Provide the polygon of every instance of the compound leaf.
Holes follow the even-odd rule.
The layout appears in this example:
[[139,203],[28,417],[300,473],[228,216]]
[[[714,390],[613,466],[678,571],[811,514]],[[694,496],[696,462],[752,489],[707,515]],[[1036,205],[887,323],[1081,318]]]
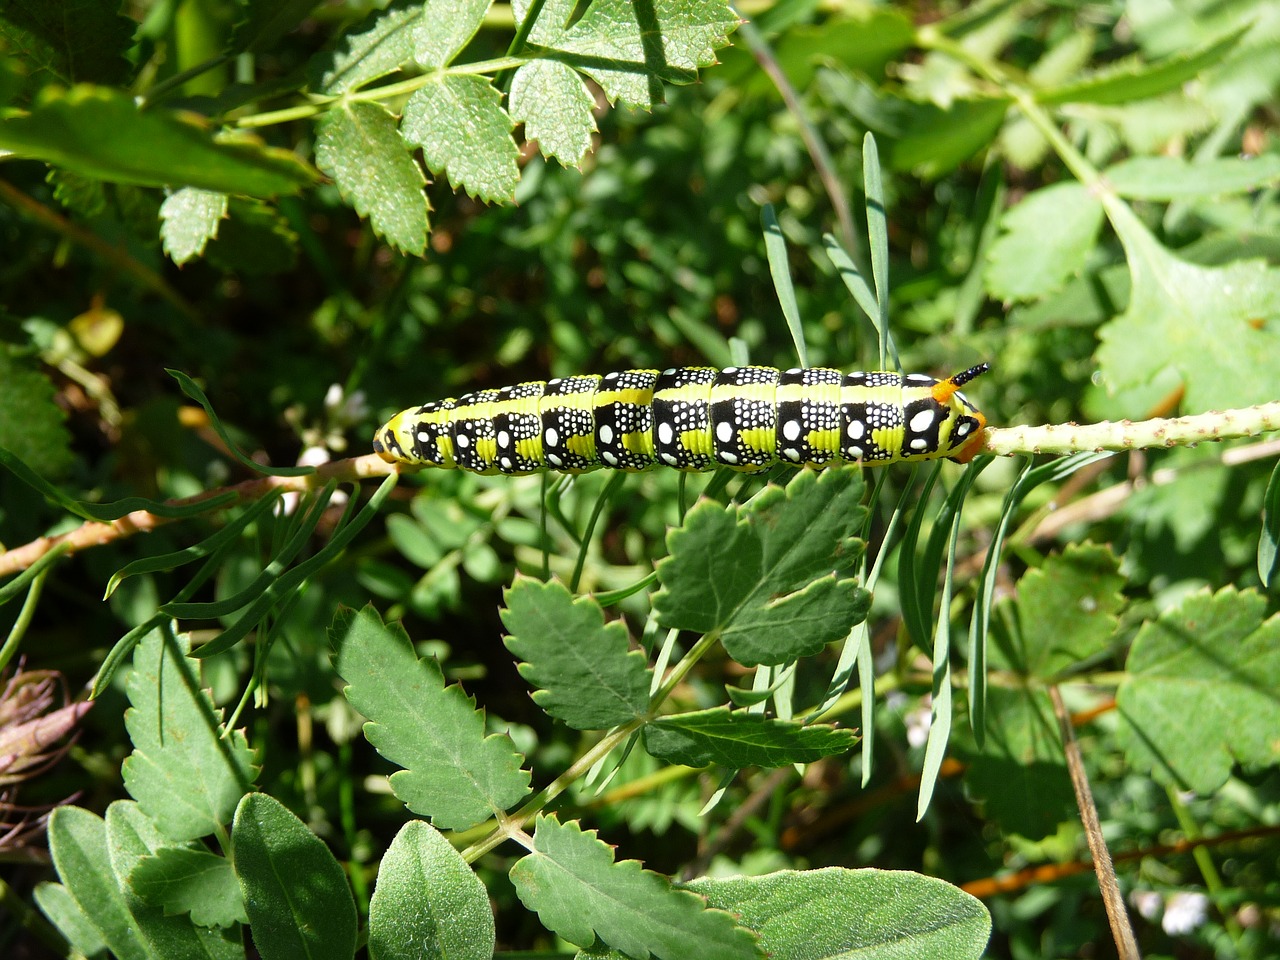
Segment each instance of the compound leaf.
[[[1053,185],[1034,191],[1001,217],[1001,235],[990,247],[984,278],[988,290],[992,296],[1003,301],[1034,300],[1061,288],[1067,280],[1082,270],[1094,245],[1103,217],[1103,207],[1082,183],[1068,182]],[[1053,223],[1054,230],[1045,230],[1045,223]]]
[[688,513],[684,526],[668,535],[669,555],[656,568],[662,588],[654,597],[654,611],[661,625],[704,633],[719,630],[726,650],[736,661],[748,665],[785,663],[818,652],[825,644],[846,636],[852,627],[866,617],[870,595],[853,580],[843,577],[861,556],[862,542],[856,539],[866,511],[861,504],[862,481],[855,471],[802,472],[784,489],[771,485],[744,507],[734,509],[703,501]]
[[160,233],[165,251],[175,263],[182,265],[203,252],[207,243],[217,236],[219,225],[227,215],[229,197],[225,194],[187,187],[175,192],[165,199],[160,209],[161,225]]
[[700,896],[672,887],[663,876],[643,869],[637,860],[614,862],[612,849],[592,831],[583,831],[577,823],[561,824],[552,817],[538,817],[533,851],[511,867],[511,878],[524,905],[537,912],[544,925],[559,936],[582,947],[590,947],[597,939],[637,960],[646,960],[651,955],[661,960],[689,957],[694,943],[700,960],[745,960],[762,956],[752,934],[736,926],[730,913],[708,909]]
[[367,217],[376,232],[400,251],[421,255],[425,247],[429,224],[429,205],[423,190],[425,178],[409,152],[408,144],[398,133],[395,119],[385,107],[369,101],[348,101],[336,105],[317,123],[316,164],[333,178],[342,194],[362,216]]
[[1228,587],[1213,595],[1205,591],[1188,596],[1181,605],[1144,624],[1133,643],[1127,664],[1128,675],[1117,691],[1117,704],[1128,725],[1120,729],[1128,757],[1137,768],[1154,770],[1158,776],[1206,796],[1224,784],[1234,762],[1267,768],[1280,762],[1280,697],[1280,614],[1262,622],[1268,604],[1260,594]]
[[366,738],[385,758],[404,768],[390,777],[392,790],[413,812],[428,816],[441,828],[464,829],[507,809],[527,795],[530,775],[519,767],[521,759],[507,737],[484,734],[484,717],[460,686],[447,687],[439,666],[431,659],[418,659],[407,635],[399,624],[386,625],[370,606],[357,612],[343,609],[336,616],[330,632],[336,670],[348,684],[344,692],[350,703],[371,722],[364,725]]
[[854,731],[823,724],[804,725],[798,722],[769,718],[756,713],[734,712],[725,707],[712,709],[656,718],[644,727],[645,746],[650,755],[671,763],[697,767],[715,764],[735,769],[749,766],[778,767],[793,763],[813,762],[823,757],[847,752],[857,743]]
[[140,860],[129,874],[129,885],[144,901],[162,908],[166,914],[190,914],[192,921],[198,925],[229,927],[235,923],[248,921],[236,876],[230,861],[207,850],[175,847],[168,847]]
[[241,730],[222,735],[222,711],[215,709],[207,691],[201,689],[198,668],[187,656],[187,640],[164,628],[151,631],[135,650],[133,669],[125,686],[132,706],[125,712],[125,724],[135,749],[122,765],[125,787],[168,840],[179,842],[208,835],[230,821],[239,800],[249,790],[256,773],[252,753]]
[[581,77],[565,64],[552,60],[536,59],[517,70],[512,77],[509,105],[511,118],[516,122],[523,123],[526,140],[536,141],[542,154],[556,159],[565,166],[578,167],[591,146],[592,135],[598,130],[593,113],[594,102]]
[[622,622],[605,623],[602,608],[592,598],[574,598],[563,585],[520,578],[506,593],[502,621],[511,634],[503,639],[510,651],[522,660],[517,670],[535,689],[532,699],[550,715],[580,730],[605,729],[627,722],[643,714],[648,707],[651,675],[642,652],[629,650],[627,630]]

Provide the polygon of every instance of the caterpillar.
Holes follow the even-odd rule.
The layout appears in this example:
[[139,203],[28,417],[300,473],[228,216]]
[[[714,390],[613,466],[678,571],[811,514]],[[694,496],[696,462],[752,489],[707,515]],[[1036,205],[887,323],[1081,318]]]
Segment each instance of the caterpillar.
[[639,472],[660,464],[691,472],[725,467],[752,473],[777,463],[814,469],[846,463],[878,464],[945,458],[967,463],[981,448],[986,419],[959,389],[990,368],[985,362],[944,380],[884,371],[847,373],[830,368],[678,367],[662,371],[638,369],[600,375],[581,375],[482,390],[400,411],[376,432],[372,449],[387,462],[463,469],[483,474],[523,475],[549,469],[573,474],[603,467]]

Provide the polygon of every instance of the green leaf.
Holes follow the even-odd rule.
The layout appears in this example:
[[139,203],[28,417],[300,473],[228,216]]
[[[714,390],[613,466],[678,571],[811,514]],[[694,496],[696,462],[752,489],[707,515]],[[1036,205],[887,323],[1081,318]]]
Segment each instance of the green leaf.
[[376,888],[369,906],[369,953],[371,960],[491,960],[495,944],[495,925],[487,891],[468,864],[441,834],[424,821],[409,821],[401,829],[380,861]]
[[1098,104],[1116,104],[1152,98],[1181,87],[1205,69],[1222,62],[1253,25],[1248,24],[1195,50],[1171,56],[1152,65],[1137,59],[1111,66],[1093,75],[1070,84],[1037,92],[1036,99],[1043,104],[1083,103]]
[[653,956],[661,960],[690,957],[691,946],[696,945],[698,960],[734,960],[763,956],[752,935],[737,926],[728,912],[707,909],[699,896],[673,888],[664,877],[643,869],[637,860],[614,862],[611,848],[597,838],[595,831],[583,831],[577,823],[561,824],[551,817],[539,816],[536,826],[533,852],[518,861],[511,869],[511,878],[524,905],[537,912],[543,924],[560,937],[582,947],[592,946],[596,938],[638,960]]
[[350,92],[373,80],[391,73],[413,60],[415,48],[414,31],[423,14],[425,5],[423,0],[397,0],[384,10],[374,11],[357,26],[345,33],[336,50],[322,52],[313,59],[308,70],[311,85],[320,92],[335,95]]
[[755,713],[731,712],[725,707],[656,718],[644,727],[645,748],[652,756],[670,763],[699,767],[714,764],[736,769],[750,766],[779,767],[794,763],[806,763],[851,750],[858,738],[854,731],[823,724],[804,725],[798,722],[769,718]]
[[288,150],[267,147],[254,138],[241,134],[218,137],[188,116],[154,107],[144,111],[124,92],[81,84],[68,90],[48,89],[31,113],[0,120],[0,148],[11,150],[19,157],[38,159],[89,176],[108,181],[146,186],[192,186],[211,191],[265,197],[294,193],[316,181],[314,171]]
[[989,913],[980,901],[944,881],[909,872],[868,869],[851,870],[833,867],[808,871],[781,871],[764,876],[721,879],[701,878],[684,886],[706,897],[710,906],[732,912],[740,924],[756,932],[765,955],[781,960],[833,960],[838,957],[862,960],[976,960],[984,955],[991,928]]
[[743,665],[778,664],[816,653],[827,643],[843,638],[866,615],[870,596],[853,579],[842,579],[861,556],[862,544],[856,537],[864,522],[863,484],[856,470],[837,470],[822,472],[800,471],[785,490],[770,485],[745,507],[727,509],[705,500],[688,513],[684,526],[668,534],[669,555],[656,568],[663,587],[654,597],[654,612],[662,626],[704,633],[719,631],[728,654]]
[[1280,156],[1272,153],[1250,158],[1217,158],[1202,162],[1188,162],[1185,158],[1166,156],[1132,157],[1106,169],[1103,174],[1119,195],[1135,199],[1161,201],[1244,192],[1275,185],[1280,179]]
[[107,845],[113,871],[124,893],[125,900],[147,945],[148,955],[159,960],[243,960],[244,953],[239,929],[235,927],[222,931],[195,925],[189,915],[168,916],[162,908],[146,903],[126,880],[141,862],[164,848],[165,841],[152,822],[134,802],[117,800],[108,807],[106,818]]
[[44,881],[36,886],[33,893],[35,903],[73,948],[86,957],[92,957],[107,950],[107,944],[93,922],[78,905],[66,887],[61,884]]
[[140,860],[128,876],[129,885],[145,902],[162,908],[166,914],[190,914],[193,923],[208,927],[229,927],[236,923],[248,922],[237,879],[231,864],[226,858],[201,849],[168,847]]
[[135,650],[133,670],[128,679],[127,690],[132,707],[125,714],[125,724],[135,750],[123,763],[124,786],[170,841],[182,841],[209,835],[229,822],[239,800],[249,790],[256,774],[252,753],[241,730],[225,735],[221,724],[222,711],[215,709],[207,691],[201,689],[195,662],[186,657],[187,642],[166,629],[151,632]]
[[[1103,216],[1103,207],[1086,187],[1076,182],[1066,182],[1045,187],[1031,193],[1001,216],[1001,235],[991,246],[983,279],[992,297],[1004,301],[1035,300],[1062,288],[1066,281],[1082,271],[1095,244]],[[1053,230],[1046,230],[1045,224],[1053,224]]]
[[357,911],[342,868],[327,847],[285,806],[269,795],[254,793],[245,796],[236,811],[232,834],[234,865],[251,923],[253,941],[264,960],[292,960],[303,956],[311,960],[351,960],[356,945]]
[[1126,312],[1101,328],[1098,361],[1110,389],[1120,390],[1150,382],[1167,368],[1177,369],[1185,385],[1185,407],[1190,411],[1222,410],[1274,400],[1280,369],[1280,272],[1259,260],[1234,262],[1222,267],[1202,267],[1184,261],[1163,247],[1121,202],[1107,208],[1125,249],[1132,277],[1132,290]]
[[112,870],[107,845],[106,822],[93,813],[74,806],[58,806],[51,815],[48,826],[48,837],[51,856],[59,876],[74,902],[118,960],[148,960],[144,940]]
[[1117,691],[1117,704],[1128,725],[1120,729],[1128,758],[1134,766],[1203,795],[1210,795],[1226,781],[1234,762],[1263,769],[1280,763],[1280,704],[1274,692],[1280,687],[1280,614],[1262,621],[1268,603],[1260,594],[1228,587],[1211,596],[1206,590],[1187,597],[1181,605],[1144,624],[1132,644],[1127,664],[1128,675]]
[[408,152],[408,146],[397,130],[396,120],[387,109],[377,103],[361,101],[339,103],[321,118],[317,126],[316,164],[334,179],[343,196],[363,216],[367,217],[376,232],[399,250],[417,255],[423,252],[429,227],[427,199],[423,191],[425,180],[421,170]]
[[0,49],[6,49],[6,54],[24,63],[33,82],[43,85],[51,80],[66,86],[77,82],[124,83],[131,68],[124,55],[130,44],[137,24],[120,14],[118,5],[92,0],[9,0],[0,7]]
[[1044,690],[990,686],[986,695],[986,732],[981,748],[961,736],[957,741],[957,750],[966,762],[964,783],[974,798],[984,801],[984,810],[1004,831],[1037,840],[1053,834],[1075,809],[1075,797],[1067,771],[1064,750],[1051,702]]
[[290,32],[319,4],[321,0],[244,0],[242,17],[236,25],[229,45],[231,50],[238,52],[260,53],[271,50],[283,36]]
[[446,175],[454,186],[486,201],[513,202],[519,174],[517,163],[519,150],[511,134],[513,122],[501,105],[502,95],[487,78],[475,76],[442,75],[437,82],[426,84],[411,96],[405,106],[400,131],[406,142],[422,148],[426,165],[433,173]]
[[65,425],[65,415],[54,401],[55,390],[48,377],[13,358],[6,349],[0,346],[0,446],[42,474],[53,477],[64,475],[73,461],[70,446],[70,435]]
[[389,781],[395,794],[414,812],[430,817],[440,828],[463,829],[505,811],[528,794],[530,774],[520,768],[521,758],[505,736],[484,735],[484,718],[460,686],[447,687],[439,667],[433,659],[419,659],[400,624],[385,625],[371,606],[358,611],[340,610],[330,630],[336,671],[349,684],[343,691],[351,705],[369,720],[364,729],[368,741],[386,758],[404,769],[393,774]]
[[620,620],[605,624],[602,608],[588,597],[576,598],[559,582],[543,583],[521,577],[504,593],[505,607],[500,616],[510,634],[503,639],[508,649],[522,661],[517,670],[534,687],[533,700],[548,714],[579,730],[605,729],[631,721],[647,711],[652,676],[642,652],[630,649],[626,627]]
[[166,198],[160,209],[162,223],[160,233],[165,251],[175,263],[182,265],[202,253],[207,243],[217,236],[219,224],[226,217],[229,197],[225,194],[188,187],[177,191]]
[[554,60],[536,59],[516,70],[511,81],[509,104],[512,121],[524,124],[524,137],[530,141],[536,141],[542,154],[556,159],[565,166],[577,168],[591,147],[592,136],[597,130],[594,114],[594,101],[582,80],[569,66]]
[[[575,4],[562,2],[545,4],[529,40],[551,50],[547,54],[581,71],[600,84],[611,103],[620,102],[646,108],[662,101],[662,82],[689,83],[696,79],[697,68],[715,63],[715,48],[728,44],[728,35],[738,25],[738,18],[725,0],[656,0],[652,3],[635,4],[629,0],[595,0],[572,26],[567,25]],[[523,20],[532,4],[526,0],[514,6],[518,22]]]
[[954,169],[993,140],[1004,121],[1009,102],[1001,97],[955,101],[945,110],[932,104],[910,104],[909,118],[903,125],[903,133],[891,146],[890,165],[892,169],[909,171],[924,178],[935,179]]
[[482,26],[491,0],[426,0],[422,3],[423,15],[415,27],[413,36],[416,62],[424,68],[441,68],[448,65],[466,46]]
[[1271,475],[1264,495],[1262,523],[1257,553],[1257,561],[1259,577],[1264,587],[1271,588],[1274,583],[1280,560],[1280,462],[1278,462]]
[[1125,579],[1119,572],[1119,560],[1108,547],[1087,543],[1068,545],[1060,555],[1049,557],[1041,568],[1024,574],[1017,587],[1016,629],[999,629],[1014,618],[996,618],[993,630],[994,645],[990,659],[994,668],[1048,681],[1106,650],[1119,625],[1118,615],[1126,602],[1121,594]]
[[216,238],[208,244],[205,254],[209,262],[225,272],[259,276],[283,272],[295,266],[300,241],[288,221],[275,206],[252,198],[233,197],[230,202],[227,220],[222,225]]

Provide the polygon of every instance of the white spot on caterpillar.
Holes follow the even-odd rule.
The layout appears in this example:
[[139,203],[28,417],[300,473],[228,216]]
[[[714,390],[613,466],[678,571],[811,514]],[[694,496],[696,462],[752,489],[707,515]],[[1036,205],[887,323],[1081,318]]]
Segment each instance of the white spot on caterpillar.
[[470,445],[470,437],[465,433],[463,434],[459,434],[456,439],[456,443],[459,448],[464,449]]
[[618,462],[618,459],[612,452],[606,451],[602,454],[602,458],[609,466],[617,466]]
[[719,459],[723,462],[729,464],[738,464],[739,458],[732,452],[723,452],[719,455]]
[[965,420],[958,424],[955,430],[956,436],[961,437],[967,435],[972,428],[973,425],[971,421]]
[[417,440],[422,443],[428,443],[431,439],[430,433],[427,430],[423,429],[417,432]]
[[862,447],[858,446],[850,446],[846,452],[847,456],[851,456],[852,458],[859,459],[864,456],[864,451]]
[[934,421],[934,412],[931,408],[919,412],[914,415],[909,423],[909,427],[912,432],[922,432],[928,429]]
[[783,426],[783,434],[785,438],[790,441],[794,441],[798,439],[801,433],[801,428],[799,423],[794,420],[787,420]]
[[673,467],[679,465],[679,460],[677,456],[668,452],[665,452],[661,455],[664,462]]
[[550,446],[554,446],[558,445],[559,438],[557,430],[553,427],[548,427],[545,432],[545,443]]
[[794,462],[798,462],[800,459],[800,452],[794,448],[788,448],[783,451],[783,455],[788,459]]
[[674,440],[674,431],[672,425],[667,422],[659,423],[658,430],[658,439],[661,444],[668,445]]
[[866,427],[864,423],[860,420],[854,420],[849,423],[846,431],[849,438],[855,440],[859,440],[865,435]]
[[563,462],[562,458],[555,454],[549,454],[547,457],[548,462],[557,468],[563,466]]
[[497,438],[497,443],[500,448],[506,448],[510,446],[511,440],[510,434],[507,430],[498,431]]
[[924,438],[914,438],[909,445],[913,450],[923,450],[927,448],[928,444],[927,440]]
[[607,424],[602,424],[599,429],[599,438],[602,443],[608,444],[612,442],[614,438],[613,429]]
[[501,466],[507,469],[511,469],[513,465],[511,458],[507,457],[502,457],[500,463],[501,461]]
[[732,424],[727,421],[721,421],[716,427],[716,437],[723,443],[728,443],[732,441],[734,434],[734,430]]
[[674,374],[677,369],[673,367],[665,369],[662,374],[664,376],[670,376]]
[[733,374],[737,372],[739,368],[731,366],[729,367],[723,368],[722,373],[727,374]]

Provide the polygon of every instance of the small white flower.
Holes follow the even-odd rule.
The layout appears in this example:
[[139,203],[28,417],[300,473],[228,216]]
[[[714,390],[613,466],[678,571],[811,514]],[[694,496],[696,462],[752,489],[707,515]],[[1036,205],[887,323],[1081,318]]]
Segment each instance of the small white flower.
[[1163,905],[1163,898],[1158,892],[1151,890],[1133,890],[1129,896],[1130,902],[1143,918],[1152,921],[1158,916]]
[[1162,921],[1162,928],[1171,936],[1190,933],[1206,921],[1209,903],[1208,897],[1203,893],[1191,891],[1179,891],[1172,894],[1168,899]]

